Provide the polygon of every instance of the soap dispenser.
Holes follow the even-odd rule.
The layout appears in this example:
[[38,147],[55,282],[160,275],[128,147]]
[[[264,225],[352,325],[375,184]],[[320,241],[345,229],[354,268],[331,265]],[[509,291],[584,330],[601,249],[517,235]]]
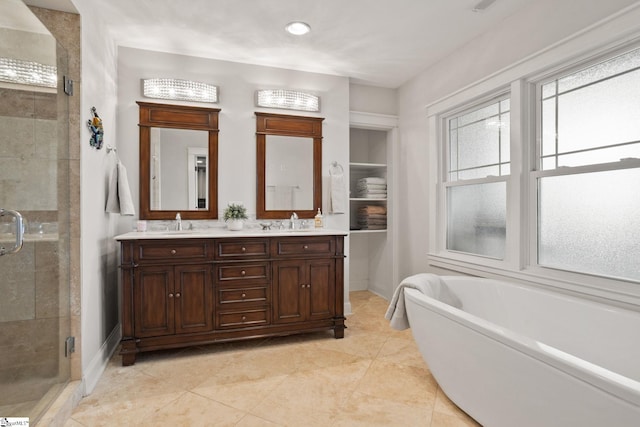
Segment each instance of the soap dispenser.
[[322,228],[323,226],[323,217],[320,209],[319,207],[316,215],[314,219],[315,224],[315,228]]

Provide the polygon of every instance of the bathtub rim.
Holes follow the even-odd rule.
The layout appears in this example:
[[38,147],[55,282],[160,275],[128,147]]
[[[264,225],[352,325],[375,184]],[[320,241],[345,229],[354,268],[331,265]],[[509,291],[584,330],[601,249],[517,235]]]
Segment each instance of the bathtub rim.
[[[405,305],[410,300],[422,307],[485,336],[490,339],[544,363],[549,366],[601,390],[630,404],[640,407],[640,382],[617,373],[588,361],[582,359],[533,339],[498,326],[494,323],[451,306],[426,295],[414,289],[405,289]],[[492,279],[471,278],[474,280],[490,281],[511,284]],[[446,276],[441,277],[446,284]]]

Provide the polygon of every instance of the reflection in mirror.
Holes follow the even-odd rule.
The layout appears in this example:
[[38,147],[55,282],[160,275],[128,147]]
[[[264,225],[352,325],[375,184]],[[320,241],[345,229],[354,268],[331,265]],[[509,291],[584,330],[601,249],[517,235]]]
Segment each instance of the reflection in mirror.
[[292,211],[313,210],[313,139],[309,138],[278,136],[270,135],[266,137],[265,170],[265,200],[266,210],[287,210]]
[[217,219],[217,173],[218,109],[198,107],[137,102],[140,108],[140,219],[174,219],[178,212],[183,219]]
[[[207,201],[206,186],[208,134],[203,131],[181,129],[151,128],[150,133],[151,152],[150,167],[150,196],[151,210],[173,210],[180,211],[202,209],[208,208]],[[198,164],[198,156],[201,160]]]
[[289,218],[294,211],[301,218],[313,218],[322,202],[322,184],[321,175],[322,153],[322,118],[275,114],[256,112],[257,172],[257,192],[256,215],[257,219],[276,219]]

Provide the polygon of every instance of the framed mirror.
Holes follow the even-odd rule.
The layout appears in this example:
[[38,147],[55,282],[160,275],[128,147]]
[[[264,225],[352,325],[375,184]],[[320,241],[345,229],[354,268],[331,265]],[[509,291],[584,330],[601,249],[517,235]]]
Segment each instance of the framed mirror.
[[217,219],[218,116],[220,109],[198,107],[137,102],[139,106],[140,154],[140,219],[175,219],[177,212],[181,214],[182,219]]
[[313,218],[322,204],[322,180],[321,175],[322,153],[322,124],[323,118],[286,115],[256,112],[257,168],[257,204],[256,215],[258,219],[278,219],[289,218],[294,211],[301,218]]

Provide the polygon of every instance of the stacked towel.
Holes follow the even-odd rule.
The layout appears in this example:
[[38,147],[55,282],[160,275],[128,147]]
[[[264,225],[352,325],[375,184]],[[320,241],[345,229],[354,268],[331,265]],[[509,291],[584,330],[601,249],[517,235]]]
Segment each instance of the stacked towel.
[[386,207],[382,206],[369,205],[363,206],[358,209],[357,220],[357,224],[360,229],[367,230],[383,230],[387,228],[387,214]]
[[356,188],[357,196],[361,198],[387,198],[387,186],[385,178],[375,177],[368,177],[357,180]]

